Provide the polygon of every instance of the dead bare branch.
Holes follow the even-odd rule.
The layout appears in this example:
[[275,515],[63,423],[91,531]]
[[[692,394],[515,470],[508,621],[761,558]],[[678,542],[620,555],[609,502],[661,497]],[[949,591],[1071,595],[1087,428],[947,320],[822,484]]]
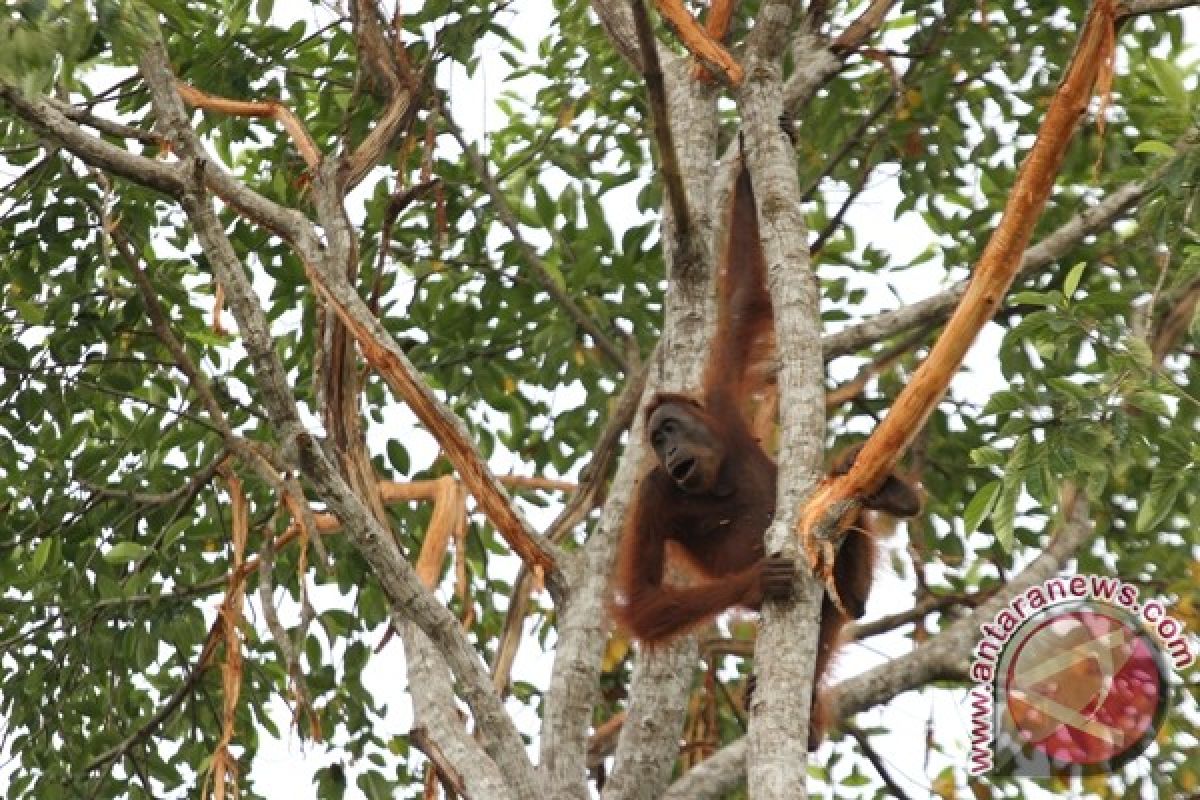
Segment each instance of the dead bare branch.
[[[691,217],[679,162],[670,124],[667,94],[662,71],[658,56],[658,46],[643,0],[632,0],[631,6],[642,57],[642,69],[650,112],[652,133],[657,147],[659,162],[659,172],[663,181],[671,212],[674,218],[676,236],[685,240],[691,232]],[[680,11],[691,21],[691,16],[684,11],[681,4],[670,2],[659,2],[660,12],[663,5],[678,5]]]

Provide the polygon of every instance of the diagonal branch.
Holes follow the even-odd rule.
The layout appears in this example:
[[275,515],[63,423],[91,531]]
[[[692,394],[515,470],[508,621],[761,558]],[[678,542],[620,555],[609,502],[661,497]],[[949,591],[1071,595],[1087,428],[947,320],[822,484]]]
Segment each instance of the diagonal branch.
[[563,589],[557,566],[559,549],[536,532],[514,505],[498,479],[480,458],[461,419],[446,407],[420,377],[399,346],[350,285],[335,269],[326,269],[323,264],[305,261],[306,271],[315,288],[357,341],[363,356],[399,397],[405,401],[441,446],[445,455],[454,466],[478,502],[483,512],[514,551],[526,562],[545,571],[552,587]]
[[895,781],[880,755],[871,744],[867,733],[856,726],[850,726],[846,732],[856,741],[864,757],[869,761],[884,784],[889,796],[895,800],[909,800],[909,796]]
[[[402,351],[339,271],[320,269],[328,259],[320,257],[311,228],[282,230],[269,226],[293,244],[315,286],[356,339],[365,356],[436,438],[498,531],[524,560],[553,574],[555,561],[553,551],[519,514],[496,478],[481,460],[460,420],[440,401],[420,378]],[[337,261],[348,264],[353,254],[353,242],[340,203],[332,196],[340,191],[336,182],[325,181],[319,159],[312,164],[317,174],[316,198],[329,243]],[[222,198],[241,193],[227,186],[231,179],[221,170],[207,169],[204,175],[220,177],[208,180]],[[225,101],[230,109],[248,110],[238,101]]]
[[27,97],[15,86],[0,81],[0,99],[41,137],[47,141],[61,146],[90,165],[105,170],[172,197],[180,197],[185,190],[185,181],[177,164],[170,164],[131,153],[86,132],[64,114],[49,100],[39,97]]
[[[710,39],[721,46],[730,29],[733,15],[738,5],[738,0],[713,0],[710,7],[705,23],[704,30]],[[701,60],[692,67],[691,75],[693,79],[705,82],[710,82],[714,79],[712,73]]]
[[[150,44],[142,58],[141,73],[150,88],[159,120],[183,161],[183,173],[194,179],[181,199],[197,234],[226,291],[259,383],[258,387],[278,435],[311,484],[346,527],[390,601],[394,620],[412,620],[436,645],[458,682],[463,698],[472,711],[485,750],[513,785],[532,785],[532,770],[520,736],[491,685],[482,661],[448,609],[418,582],[414,568],[402,557],[391,534],[346,483],[314,437],[303,426],[264,313],[251,284],[203,190],[206,161],[195,134],[188,125],[162,42]],[[297,235],[305,243],[316,240],[311,228]]]
[[212,95],[177,80],[175,89],[186,104],[198,108],[238,116],[256,118],[270,118],[279,122],[294,142],[301,156],[310,169],[315,169],[321,161],[321,154],[302,123],[286,105],[276,100],[258,101],[240,101]]
[[690,213],[676,149],[669,120],[668,102],[662,69],[658,56],[658,45],[643,0],[632,0],[631,6],[642,56],[642,69],[650,112],[652,132],[657,146],[659,161],[659,169],[666,191],[671,212],[675,220],[675,233],[681,239],[686,239],[692,230]]
[[[592,511],[608,481],[624,433],[632,424],[646,385],[648,369],[644,364],[627,383],[604,430],[598,438],[592,452],[592,460],[581,472],[579,485],[547,530],[551,542],[560,543]],[[534,580],[533,572],[523,565],[513,585],[510,595],[510,604],[492,662],[493,682],[498,692],[506,693],[510,681],[511,669],[522,637],[524,620],[528,612]],[[656,359],[652,353],[650,364]]]
[[[1024,252],[1016,275],[1023,276],[1043,268],[1062,258],[1085,237],[1110,229],[1113,223],[1143,201],[1165,175],[1182,159],[1200,147],[1200,126],[1186,133],[1176,145],[1174,156],[1164,162],[1147,178],[1122,185],[1093,207],[1079,213]],[[948,317],[962,299],[970,282],[969,278],[925,299],[879,315],[822,338],[825,361],[851,353],[915,327],[936,323]]]
[[1098,0],[1090,9],[1075,53],[1049,107],[1034,144],[1021,167],[998,226],[984,249],[964,297],[930,354],[898,397],[880,426],[872,434],[847,474],[823,484],[805,508],[799,528],[810,563],[826,582],[834,601],[839,600],[831,575],[841,523],[858,507],[856,499],[870,493],[890,472],[936,406],[981,328],[991,319],[1018,271],[1022,254],[1049,195],[1063,157],[1078,122],[1086,110],[1095,82],[1110,63],[1114,46],[1114,0]]
[[897,0],[872,0],[868,8],[847,27],[833,42],[832,48],[835,53],[846,54],[856,51],[864,42],[878,31],[890,10],[895,4]]
[[1128,18],[1141,15],[1165,12],[1187,8],[1200,5],[1200,1],[1196,0],[1126,0],[1117,5],[1117,18],[1122,21]]

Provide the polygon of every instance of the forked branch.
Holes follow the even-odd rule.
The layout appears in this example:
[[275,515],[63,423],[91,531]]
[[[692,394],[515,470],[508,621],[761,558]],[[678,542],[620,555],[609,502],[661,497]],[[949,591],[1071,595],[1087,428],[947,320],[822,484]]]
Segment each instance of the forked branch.
[[[724,76],[727,83],[733,86],[741,85],[744,75],[743,69],[724,47],[702,26],[695,19],[684,7],[680,0],[655,0],[655,5],[662,17],[675,32],[688,50],[707,67]],[[732,2],[726,3],[722,0],[717,5],[726,5],[728,9],[724,12],[727,16],[732,14]],[[714,7],[713,12],[717,14],[718,8]],[[643,46],[643,58],[645,58],[645,50]]]

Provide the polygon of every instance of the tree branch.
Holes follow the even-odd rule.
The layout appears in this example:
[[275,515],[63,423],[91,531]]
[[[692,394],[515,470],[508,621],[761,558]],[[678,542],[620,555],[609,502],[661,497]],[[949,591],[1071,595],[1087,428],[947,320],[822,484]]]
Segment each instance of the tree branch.
[[124,149],[85,132],[61,112],[49,101],[41,97],[28,98],[14,86],[0,82],[0,97],[11,110],[45,140],[63,147],[90,165],[105,170],[174,198],[181,196],[185,190],[185,182],[177,164],[170,164],[130,153]]
[[909,800],[908,796],[894,780],[879,754],[870,743],[867,734],[855,726],[849,726],[847,732],[856,742],[864,757],[869,761],[884,784],[891,798],[895,800]]
[[[649,800],[659,796],[660,790],[668,781],[678,752],[679,733],[685,717],[686,707],[674,699],[686,694],[690,687],[698,650],[695,636],[687,636],[676,642],[650,651],[643,649],[636,664],[631,682],[632,690],[626,718],[618,740],[613,770],[602,794],[603,800]],[[664,749],[670,753],[670,757],[664,759]]]
[[[631,8],[642,54],[643,74],[650,113],[652,131],[657,147],[659,159],[659,169],[675,224],[676,235],[681,238],[689,237],[691,229],[691,219],[676,150],[671,130],[664,79],[658,56],[658,47],[643,0],[631,0]],[[692,19],[679,5],[679,11]],[[660,1],[660,11],[664,3]]]
[[[159,118],[182,161],[182,170],[196,181],[185,193],[182,201],[198,236],[225,289],[259,382],[258,389],[287,452],[292,453],[314,488],[344,524],[392,603],[394,622],[410,617],[438,647],[458,682],[463,696],[473,714],[487,752],[515,785],[532,785],[532,770],[519,735],[491,686],[482,662],[451,613],[421,586],[412,567],[400,554],[390,533],[346,484],[312,436],[303,427],[289,389],[290,383],[273,345],[269,325],[248,278],[202,190],[206,160],[182,109],[162,44],[158,42],[147,47],[140,70],[150,89]],[[301,242],[315,241],[314,231],[296,231]]]
[[[716,321],[714,282],[713,244],[723,233],[714,230],[712,219],[724,219],[733,185],[733,170],[719,166],[717,180],[713,179],[712,161],[718,142],[716,95],[710,86],[689,79],[689,62],[678,58],[666,70],[673,130],[680,134],[677,142],[688,196],[695,216],[692,235],[684,239],[668,232],[674,218],[664,215],[668,230],[662,234],[668,281],[664,307],[664,326],[645,397],[658,390],[683,391],[699,386]],[[612,773],[605,787],[605,798],[657,799],[670,779],[671,768],[677,758],[689,683],[679,677],[692,675],[695,663],[682,658],[682,652],[694,647],[693,637],[687,636],[650,654],[640,652],[626,720],[618,747]],[[646,446],[642,416],[635,418],[628,445],[614,481],[598,528],[586,545],[586,583],[599,601],[605,595],[617,539],[629,504]],[[592,661],[576,664],[590,675],[598,675],[602,642]],[[646,736],[647,726],[658,731],[658,737]],[[594,643],[580,643],[590,650]]]
[[730,794],[744,782],[746,774],[747,737],[741,737],[717,751],[714,755],[686,772],[673,782],[660,800],[719,800]]
[[[583,519],[593,509],[602,490],[607,482],[620,445],[622,435],[632,424],[645,389],[648,368],[644,365],[626,384],[611,418],[593,448],[591,462],[581,470],[581,482],[548,529],[548,538],[555,543],[560,543]],[[512,587],[510,604],[492,663],[493,684],[499,693],[506,693],[510,681],[511,669],[521,642],[524,620],[528,613],[534,574],[523,564]]]
[[[738,0],[712,0],[705,22],[704,31],[711,40],[722,46],[731,26],[733,15],[738,5]],[[713,74],[697,55],[698,61],[691,70],[691,77],[695,80],[709,82],[713,81]],[[731,80],[727,72],[726,79]],[[741,77],[734,83],[740,83]]]
[[838,684],[831,693],[834,701],[830,719],[840,719],[887,701],[899,694],[923,686],[932,680],[945,677],[961,679],[966,676],[971,652],[979,640],[979,626],[989,621],[1019,594],[1059,572],[1067,562],[1092,536],[1092,528],[1088,515],[1088,499],[1068,485],[1062,493],[1060,526],[1046,549],[990,599],[913,651]]
[[[720,73],[731,86],[738,86],[745,77],[742,68],[716,38],[700,26],[679,0],[653,0],[663,19],[675,32],[689,52],[711,71]],[[649,54],[643,34],[639,31],[638,36],[645,66],[645,57]],[[725,23],[726,31],[732,10],[732,0],[726,0]],[[637,7],[642,0],[634,0],[632,7],[636,23]]]
[[241,101],[215,96],[177,80],[175,89],[186,104],[194,107],[242,117],[274,119],[279,122],[294,142],[299,153],[310,169],[316,169],[322,159],[321,154],[302,123],[287,106],[278,101]]
[[544,262],[520,232],[519,221],[501,189],[476,148],[468,143],[461,129],[447,110],[443,110],[443,118],[448,129],[458,142],[485,188],[498,217],[519,249],[526,264],[532,270],[538,286],[552,298],[584,332],[591,336],[597,347],[625,374],[630,374],[631,368],[621,351],[612,340],[599,326],[552,277]]
[[1196,0],[1127,0],[1118,4],[1116,11],[1117,19],[1122,20],[1140,15],[1164,12],[1182,9],[1200,5],[1200,1]]
[[1074,56],[1044,118],[1035,143],[1021,167],[998,226],[984,250],[962,300],[933,349],[864,446],[847,474],[824,483],[804,510],[799,529],[811,566],[824,580],[831,597],[841,606],[831,571],[843,520],[857,508],[857,499],[868,494],[884,480],[940,400],[980,329],[991,319],[1019,270],[1020,258],[1044,206],[1077,123],[1085,111],[1095,83],[1113,54],[1114,42],[1113,0],[1099,0],[1091,7]]
[[[838,720],[887,702],[904,692],[921,688],[938,678],[966,678],[971,653],[979,641],[979,626],[995,617],[1001,609],[1026,590],[1058,573],[1092,536],[1086,497],[1067,486],[1062,493],[1060,522],[1051,542],[1037,558],[985,602],[914,650],[840,683],[827,691],[835,704],[830,711],[830,719]],[[742,737],[725,746],[712,757],[676,781],[662,800],[716,800],[737,786],[744,775],[747,737]]]
[[358,12],[353,14],[355,38],[362,58],[371,67],[371,74],[385,84],[386,107],[368,134],[353,152],[344,156],[338,170],[338,185],[345,188],[357,186],[368,173],[385,155],[401,132],[411,123],[416,109],[414,97],[418,89],[415,78],[408,82],[391,54],[391,49],[383,34],[376,3],[365,0],[353,0],[350,6]]
[[868,8],[845,29],[834,41],[832,45],[833,51],[838,54],[846,54],[856,51],[864,42],[878,31],[890,10],[895,4],[896,0],[872,0]]
[[[1016,275],[1023,276],[1044,268],[1063,257],[1085,237],[1110,229],[1112,224],[1143,200],[1170,166],[1196,147],[1198,138],[1196,130],[1177,144],[1176,155],[1145,180],[1127,183],[1113,191],[1095,206],[1076,215],[1024,252]],[[970,279],[965,279],[925,299],[879,315],[823,337],[822,341],[826,362],[851,353],[914,327],[935,323],[947,318],[965,295]]]
[[[764,0],[746,46],[746,81],[736,99],[744,122],[745,158],[752,177],[774,319],[774,328],[779,358],[780,438],[776,515],[765,535],[765,552],[793,558],[798,548],[793,532],[799,509],[822,475],[824,448],[824,369],[820,348],[820,293],[807,245],[808,230],[801,205],[793,151],[777,122],[783,113],[782,61],[797,4],[774,0]],[[765,603],[761,613],[754,670],[757,683],[746,740],[749,795],[757,800],[790,800],[807,796],[804,788],[821,597],[820,586],[801,569],[791,604]],[[800,35],[796,37],[815,46],[813,36]]]

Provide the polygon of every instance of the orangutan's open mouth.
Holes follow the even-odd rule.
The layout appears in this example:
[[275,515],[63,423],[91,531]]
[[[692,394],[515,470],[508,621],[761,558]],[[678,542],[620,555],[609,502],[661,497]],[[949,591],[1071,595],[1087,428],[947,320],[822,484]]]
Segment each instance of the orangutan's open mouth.
[[677,483],[682,484],[690,477],[695,470],[697,463],[695,458],[687,458],[674,465],[671,470],[671,476]]

